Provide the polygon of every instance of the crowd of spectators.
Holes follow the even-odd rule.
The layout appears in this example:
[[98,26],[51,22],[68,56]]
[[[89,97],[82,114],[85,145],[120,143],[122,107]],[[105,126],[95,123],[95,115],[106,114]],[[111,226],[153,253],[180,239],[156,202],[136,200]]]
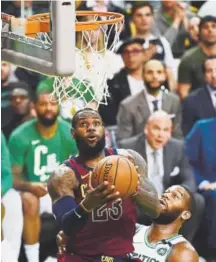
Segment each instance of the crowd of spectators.
[[[195,247],[206,262],[216,262],[216,90],[216,17],[214,1],[198,1],[162,0],[148,1],[76,0],[76,10],[86,10],[120,12],[125,15],[125,24],[120,36],[120,41],[115,51],[96,58],[86,49],[86,60],[99,68],[101,59],[106,59],[111,65],[107,81],[109,95],[107,105],[101,104],[98,109],[104,122],[107,134],[107,145],[136,150],[148,161],[148,176],[160,194],[170,186],[177,184],[186,186],[193,192],[196,203],[196,216],[182,228],[182,233]],[[56,261],[54,257],[56,252],[55,239],[57,229],[52,215],[51,202],[46,190],[46,182],[49,176],[62,161],[77,153],[76,145],[70,134],[70,122],[76,110],[92,100],[91,92],[86,92],[84,99],[78,99],[71,103],[64,101],[61,106],[54,101],[50,101],[49,96],[53,90],[53,79],[2,61],[1,66],[1,151],[2,175],[1,179],[2,213],[5,209],[5,215],[2,219],[2,247],[6,251],[2,256],[3,262],[8,253],[12,256],[9,262],[23,262]],[[25,1],[24,16],[28,16],[36,13],[49,12],[49,1]],[[2,12],[21,17],[21,1],[2,1]],[[150,223],[148,217],[142,217],[139,222],[146,224]],[[88,79],[94,92],[95,79],[93,77]],[[85,72],[77,72],[75,83],[81,73],[87,76],[88,66]],[[97,95],[103,100],[102,92]],[[95,106],[94,101],[90,106]],[[94,40],[92,35],[92,46]]]

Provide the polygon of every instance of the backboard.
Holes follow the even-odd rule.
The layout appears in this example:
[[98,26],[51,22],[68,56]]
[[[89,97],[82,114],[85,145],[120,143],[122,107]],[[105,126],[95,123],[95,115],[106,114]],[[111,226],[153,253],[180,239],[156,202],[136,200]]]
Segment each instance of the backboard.
[[72,75],[75,69],[75,61],[74,57],[75,47],[75,1],[57,0],[59,1],[50,1],[50,14],[47,19],[50,19],[49,23],[35,23],[34,26],[37,27],[37,26],[41,27],[38,31],[43,31],[44,27],[50,26],[49,30],[45,28],[49,33],[51,41],[47,41],[43,39],[32,38],[31,34],[26,36],[26,32],[33,28],[32,25],[33,21],[29,21],[25,19],[19,19],[2,13],[2,36],[1,34],[2,46],[1,53],[3,61],[7,61],[11,63],[29,70],[38,72],[45,75],[54,76],[68,76]]

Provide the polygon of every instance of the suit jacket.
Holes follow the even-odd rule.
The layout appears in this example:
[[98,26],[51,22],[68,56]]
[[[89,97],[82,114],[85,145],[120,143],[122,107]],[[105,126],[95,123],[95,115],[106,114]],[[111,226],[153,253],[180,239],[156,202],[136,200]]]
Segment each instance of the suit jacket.
[[197,185],[199,185],[202,181],[207,180],[211,182],[216,182],[216,118],[212,118],[210,119],[197,121],[191,131],[186,137],[186,153],[192,166],[194,170]]
[[114,75],[113,79],[107,81],[107,82],[109,89],[110,97],[107,99],[108,105],[103,105],[101,104],[99,108],[99,112],[102,118],[105,125],[116,125],[116,118],[120,102],[127,97],[131,95],[131,93],[127,77],[128,74],[126,69],[122,69],[121,71]]
[[195,122],[202,119],[216,117],[216,109],[214,108],[210,94],[206,86],[202,86],[202,87],[192,92],[189,96],[185,98],[182,104],[182,128],[184,135],[187,135],[192,128]]
[[[117,116],[117,139],[130,138],[128,137],[134,136],[143,132],[144,126],[151,113],[149,107],[146,96],[146,91],[144,90],[139,93],[135,95],[129,97],[125,99],[120,103],[119,110]],[[175,114],[173,136],[177,138],[182,138],[181,123],[181,107],[179,99],[175,94],[165,91],[164,90],[162,98],[162,110],[163,110],[170,114]]]
[[[188,187],[192,192],[196,192],[196,186],[194,177],[192,169],[186,156],[185,157],[184,143],[183,141],[171,138],[168,143],[164,146],[163,151],[163,160],[164,172],[163,183],[165,189],[173,185],[180,184]],[[136,151],[141,154],[147,162],[146,149],[146,139],[144,133],[143,133],[129,139],[119,140],[119,148],[132,149]]]

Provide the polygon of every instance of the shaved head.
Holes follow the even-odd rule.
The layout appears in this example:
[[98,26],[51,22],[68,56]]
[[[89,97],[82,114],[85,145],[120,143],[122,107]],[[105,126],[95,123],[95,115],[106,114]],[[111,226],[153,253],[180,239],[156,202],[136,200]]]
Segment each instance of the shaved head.
[[162,62],[156,59],[152,59],[148,61],[144,64],[143,69],[146,70],[150,68],[157,67],[163,69],[165,68]]

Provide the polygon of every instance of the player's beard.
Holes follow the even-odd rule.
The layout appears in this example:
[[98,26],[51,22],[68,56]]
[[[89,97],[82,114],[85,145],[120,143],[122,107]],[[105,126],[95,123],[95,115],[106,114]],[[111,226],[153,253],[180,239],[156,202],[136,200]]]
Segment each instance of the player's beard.
[[41,115],[37,113],[37,117],[39,121],[43,126],[48,127],[52,126],[56,121],[56,120],[58,116],[58,114],[52,116],[54,117],[50,118],[47,118],[43,116],[45,115]]
[[75,141],[76,139],[76,144],[80,155],[86,158],[90,158],[90,159],[94,158],[100,154],[101,152],[105,147],[105,133],[97,142],[94,146],[90,146],[83,138],[77,135],[76,136]]
[[182,210],[176,210],[171,212],[169,211],[161,213],[159,217],[155,219],[153,219],[153,222],[157,224],[161,224],[165,225],[169,224],[173,222],[179,217],[182,212]]

